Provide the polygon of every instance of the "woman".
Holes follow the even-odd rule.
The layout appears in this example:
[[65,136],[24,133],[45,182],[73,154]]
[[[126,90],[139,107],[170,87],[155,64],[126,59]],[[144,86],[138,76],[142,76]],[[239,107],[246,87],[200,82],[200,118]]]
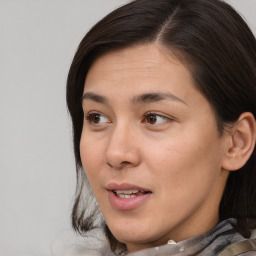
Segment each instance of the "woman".
[[[242,252],[252,256],[255,244],[253,231],[256,227],[256,174],[255,151],[256,129],[255,119],[256,111],[256,41],[251,31],[239,15],[227,4],[218,0],[137,0],[115,10],[94,26],[81,41],[70,69],[67,84],[67,103],[72,118],[78,183],[77,192],[72,215],[73,227],[83,234],[97,227],[105,229],[111,250],[103,249],[102,255],[122,254],[137,255],[237,255]],[[83,196],[87,178],[99,206]],[[99,212],[103,214],[103,221],[98,222]],[[242,245],[248,245],[245,250]]]

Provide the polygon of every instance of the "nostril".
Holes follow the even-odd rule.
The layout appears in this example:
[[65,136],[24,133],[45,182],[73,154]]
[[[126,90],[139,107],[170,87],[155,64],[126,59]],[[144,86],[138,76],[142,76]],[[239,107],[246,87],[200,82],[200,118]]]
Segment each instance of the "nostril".
[[110,168],[121,169],[127,166],[127,165],[131,165],[132,164],[128,161],[124,161],[118,164],[114,165],[108,162],[107,164]]
[[127,165],[131,163],[127,161],[123,161],[122,163],[121,161],[121,165]]

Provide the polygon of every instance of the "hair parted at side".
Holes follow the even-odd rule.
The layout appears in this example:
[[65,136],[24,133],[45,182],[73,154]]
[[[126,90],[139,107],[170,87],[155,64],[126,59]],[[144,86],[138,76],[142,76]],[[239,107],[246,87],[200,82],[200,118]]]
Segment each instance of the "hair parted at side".
[[[117,49],[143,44],[155,43],[163,46],[171,52],[188,67],[194,80],[195,86],[206,98],[212,106],[216,117],[220,136],[226,124],[236,121],[242,112],[251,112],[256,118],[256,39],[245,22],[241,17],[231,6],[220,0],[136,0],[117,9],[98,22],[86,35],[81,42],[75,55],[69,71],[67,82],[67,103],[73,125],[73,136],[77,175],[77,190],[72,215],[73,226],[77,231],[84,232],[94,227],[94,220],[97,209],[91,209],[82,193],[86,180],[81,162],[79,147],[83,123],[82,97],[86,75],[93,62],[104,53]],[[232,217],[238,219],[237,228],[243,235],[248,236],[252,227],[256,227],[256,154],[255,150],[246,165],[239,170],[231,173],[227,182],[220,206],[220,220]],[[114,250],[120,245],[108,230],[111,245]]]

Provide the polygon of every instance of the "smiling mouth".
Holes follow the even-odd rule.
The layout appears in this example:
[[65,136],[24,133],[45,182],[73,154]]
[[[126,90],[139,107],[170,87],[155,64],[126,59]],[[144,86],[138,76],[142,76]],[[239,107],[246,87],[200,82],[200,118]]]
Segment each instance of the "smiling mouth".
[[117,197],[122,198],[133,198],[135,197],[144,195],[150,193],[149,191],[132,190],[113,190],[113,192]]
[[140,207],[144,204],[151,198],[151,194],[153,194],[153,192],[149,190],[132,184],[126,183],[119,184],[115,183],[110,183],[107,187],[108,194],[108,198],[110,203],[113,208],[119,211],[123,211],[132,210]]

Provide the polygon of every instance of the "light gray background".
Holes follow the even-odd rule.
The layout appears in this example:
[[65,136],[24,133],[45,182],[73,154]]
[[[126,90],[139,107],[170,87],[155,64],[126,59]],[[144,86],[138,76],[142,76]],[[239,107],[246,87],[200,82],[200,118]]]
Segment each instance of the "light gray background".
[[[51,256],[51,244],[59,235],[70,228],[70,221],[69,217],[75,184],[75,171],[71,139],[71,125],[65,103],[65,85],[67,73],[75,50],[83,36],[93,24],[110,11],[129,0],[0,0],[0,256]],[[227,0],[244,15],[256,35],[256,0]]]

